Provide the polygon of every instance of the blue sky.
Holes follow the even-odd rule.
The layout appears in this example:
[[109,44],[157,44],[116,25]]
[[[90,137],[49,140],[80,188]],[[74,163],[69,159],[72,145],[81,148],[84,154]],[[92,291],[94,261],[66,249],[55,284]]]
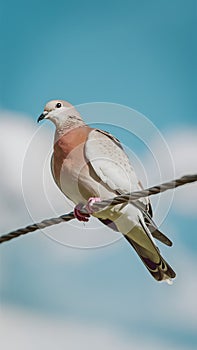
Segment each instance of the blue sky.
[[101,101],[120,103],[134,108],[148,116],[158,125],[165,126],[169,123],[189,122],[195,119],[196,101],[195,97],[196,85],[196,19],[196,1],[190,0],[186,4],[184,0],[170,1],[118,1],[114,3],[109,1],[86,1],[82,2],[78,1],[31,1],[27,3],[20,0],[17,3],[13,1],[4,1],[2,5],[2,13],[1,30],[4,34],[3,47],[3,61],[1,77],[3,82],[2,101],[3,107],[25,112],[34,116],[38,114],[45,101],[55,97],[61,97],[69,100],[74,104]]
[[[16,1],[8,0],[1,3],[2,15],[0,25],[3,36],[1,63],[1,156],[5,165],[0,176],[1,190],[0,206],[2,215],[1,226],[2,233],[27,224],[35,218],[40,219],[52,215],[50,208],[42,202],[39,177],[42,161],[51,142],[53,127],[46,125],[41,127],[31,154],[36,170],[34,175],[30,164],[27,182],[23,189],[27,198],[26,205],[23,200],[20,179],[24,151],[32,135],[38,128],[35,122],[47,101],[54,98],[63,98],[76,105],[93,102],[109,102],[130,107],[144,114],[165,137],[173,155],[176,175],[195,172],[196,140],[196,66],[197,56],[196,33],[196,1],[175,0],[171,1],[152,0],[126,1],[44,1]],[[195,326],[197,305],[196,300],[197,281],[195,274],[197,261],[195,255],[197,246],[196,229],[196,193],[192,184],[187,190],[177,190],[174,201],[162,228],[175,242],[171,249],[161,247],[164,254],[175,268],[178,276],[175,284],[171,287],[153,281],[123,239],[103,249],[83,250],[72,249],[55,243],[39,232],[1,246],[1,295],[2,305],[8,313],[25,323],[24,309],[28,314],[27,322],[36,331],[36,322],[31,313],[33,309],[36,317],[45,317],[45,322],[49,320],[87,325],[86,332],[93,325],[99,329],[95,341],[105,349],[112,349],[101,341],[100,330],[104,328],[123,337],[125,344],[133,344],[134,349],[140,346],[136,341],[144,341],[142,349],[156,348],[195,349],[197,342]],[[108,117],[109,128],[136,154],[150,175],[149,183],[157,183],[159,178],[154,170],[153,161],[140,142],[116,125],[128,126],[127,116],[119,118],[118,113]],[[160,164],[166,178],[171,175],[166,158],[160,149],[161,142],[148,134],[149,145],[159,157]],[[64,202],[54,184],[51,193],[56,211],[61,214],[64,210]],[[66,228],[62,226],[56,229],[47,230],[52,238],[66,234]],[[164,210],[168,197],[163,195],[160,205],[160,213]],[[103,122],[93,115],[86,116],[88,121],[94,123]],[[77,337],[77,330],[72,333],[70,349],[75,350],[72,339]],[[80,230],[75,227],[71,230],[77,236],[82,231],[79,225]],[[14,173],[9,158],[16,165]],[[20,328],[21,340],[20,349],[24,336]],[[25,205],[31,208],[31,218]],[[25,168],[23,163],[23,171],[28,171],[28,162]],[[123,344],[116,349],[125,350]],[[156,219],[161,219],[156,209]],[[63,348],[63,343],[59,343],[59,348]],[[8,319],[6,326],[11,327]],[[82,349],[84,344],[80,336]]]

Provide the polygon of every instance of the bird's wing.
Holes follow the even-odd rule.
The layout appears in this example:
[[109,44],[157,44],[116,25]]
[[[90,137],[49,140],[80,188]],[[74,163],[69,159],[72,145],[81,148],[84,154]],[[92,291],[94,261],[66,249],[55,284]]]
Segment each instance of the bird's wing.
[[87,159],[90,163],[99,178],[112,190],[117,193],[125,193],[140,189],[137,177],[131,165],[128,157],[124,151],[119,141],[115,137],[108,133],[104,131],[97,129],[93,129],[89,134],[88,138],[85,145],[85,155]]
[[[126,154],[123,149],[119,141],[111,135],[98,129],[95,129],[90,132],[85,145],[85,156],[90,163],[98,177],[115,193],[127,193],[141,189],[139,182]],[[175,273],[166,261],[161,256],[158,248],[155,245],[151,233],[146,224],[144,216],[151,217],[145,209],[149,203],[146,197],[136,202],[135,208],[131,205],[126,206],[125,210],[118,212],[123,214],[115,221],[114,221],[119,231],[122,232],[128,241],[134,248],[142,260],[149,271],[156,280],[168,280],[175,277]],[[161,241],[163,238],[161,233],[159,237]]]
[[[112,190],[117,194],[130,193],[130,192],[143,189],[140,181],[139,181],[127,155],[124,150],[119,140],[109,133],[105,131],[98,129],[93,129],[89,134],[85,147],[85,155],[87,159],[90,163],[98,177]],[[146,198],[141,198],[135,203],[143,209],[143,211],[152,218],[152,209],[149,198],[145,197]]]
[[[120,141],[110,134],[104,131],[95,128],[89,135],[88,139],[85,146],[85,153],[86,157],[91,163],[94,170],[101,180],[117,193],[120,194],[137,190],[144,188],[141,183],[137,178],[134,170],[131,165],[128,157],[124,151],[120,142]],[[149,229],[153,237],[165,244],[171,247],[172,242],[160,231],[152,219],[152,208],[149,200],[147,197],[134,202],[137,208],[142,212],[145,222]]]

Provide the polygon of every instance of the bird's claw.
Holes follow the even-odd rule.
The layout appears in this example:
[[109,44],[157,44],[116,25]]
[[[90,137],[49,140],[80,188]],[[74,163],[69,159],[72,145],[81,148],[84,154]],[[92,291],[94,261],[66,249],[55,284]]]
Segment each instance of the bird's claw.
[[88,200],[87,205],[86,203],[86,207],[85,207],[89,214],[92,214],[94,212],[92,208],[92,207],[94,204],[95,203],[101,202],[101,198],[99,197],[90,197]]
[[79,204],[75,206],[74,210],[74,214],[75,218],[79,220],[79,221],[88,222],[90,217],[91,216],[87,213],[85,213],[81,212],[81,210],[84,205],[81,203],[79,203]]
[[102,200],[98,197],[90,197],[85,207],[85,208],[87,211],[87,213],[84,213],[80,210],[85,206],[81,203],[77,204],[74,209],[74,214],[75,218],[79,220],[80,221],[88,222],[91,214],[94,212],[92,208],[93,204],[97,202],[99,202]]

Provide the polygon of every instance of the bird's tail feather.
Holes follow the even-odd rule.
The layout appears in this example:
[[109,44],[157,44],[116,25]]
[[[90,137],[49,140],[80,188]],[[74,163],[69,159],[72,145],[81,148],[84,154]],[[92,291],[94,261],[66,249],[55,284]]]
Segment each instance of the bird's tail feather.
[[[139,226],[137,225],[131,228],[128,233],[124,234],[124,236],[131,245],[135,250],[152,276],[158,281],[165,281],[171,284],[171,279],[173,279],[176,275],[174,271],[161,255],[158,248],[155,244],[151,234],[153,230],[154,234],[154,237],[160,240],[168,245],[171,245],[166,236],[165,236],[159,231],[155,233],[155,227],[151,230],[139,217]],[[117,227],[115,223],[108,219],[103,219],[99,218],[100,221],[112,229],[116,231],[121,231],[121,229]]]
[[150,235],[144,228],[145,227],[136,226],[124,236],[135,250],[146,267],[153,277],[158,281],[165,281],[170,283],[171,279],[175,278],[176,274],[171,267],[160,254],[159,249],[155,245]]

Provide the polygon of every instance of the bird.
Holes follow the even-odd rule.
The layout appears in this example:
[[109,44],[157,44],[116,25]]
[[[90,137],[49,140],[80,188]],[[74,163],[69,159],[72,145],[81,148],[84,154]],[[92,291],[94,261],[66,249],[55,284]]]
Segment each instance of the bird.
[[[142,261],[144,265],[156,281],[164,281],[171,284],[176,275],[173,269],[162,256],[155,242],[155,238],[168,246],[172,246],[172,241],[165,235],[161,232],[153,220],[153,214],[151,204],[148,197],[139,199],[132,203],[127,203],[109,206],[97,212],[93,212],[92,207],[94,203],[113,198],[118,195],[132,192],[143,188],[121,143],[116,137],[106,131],[88,126],[84,121],[76,108],[68,102],[63,100],[51,100],[45,105],[44,110],[37,120],[38,123],[42,120],[49,120],[55,124],[54,148],[51,160],[51,170],[55,182],[64,195],[74,203],[74,215],[77,220],[87,222],[92,215],[113,230],[120,232],[134,249]],[[86,214],[82,209],[85,205]]]

